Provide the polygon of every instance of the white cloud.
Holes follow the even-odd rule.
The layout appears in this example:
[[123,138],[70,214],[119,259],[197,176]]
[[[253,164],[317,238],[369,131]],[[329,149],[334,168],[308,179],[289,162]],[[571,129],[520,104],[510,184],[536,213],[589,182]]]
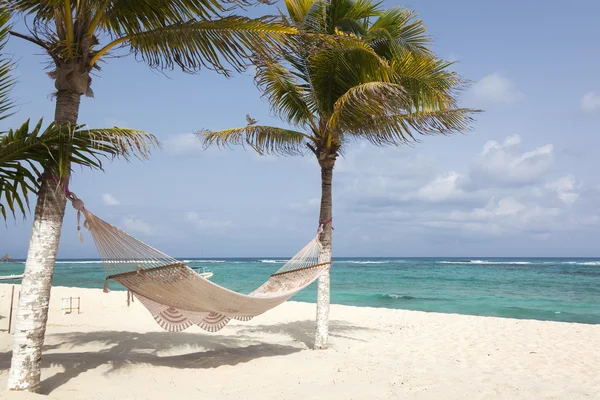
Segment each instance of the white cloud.
[[548,183],[546,186],[549,189],[555,192],[558,198],[566,204],[571,204],[577,201],[579,197],[579,193],[576,191],[577,187],[576,181],[573,175],[569,175]]
[[112,206],[119,205],[121,204],[119,200],[118,200],[110,194],[108,193],[104,193],[102,196],[103,202],[107,205]]
[[469,211],[462,211],[454,210],[447,215],[447,219],[455,221],[482,221],[489,220],[500,217],[514,216],[526,210],[526,208],[522,203],[511,197],[506,197],[497,201],[492,198],[484,208],[476,208]]
[[485,144],[482,152],[475,157],[470,171],[471,183],[477,186],[496,184],[509,185],[530,184],[546,178],[553,164],[553,144],[547,144],[527,152],[521,152],[520,148],[521,138],[516,134],[505,139],[502,144],[495,141],[490,141]]
[[[519,136],[514,135],[499,141],[488,141],[462,172],[459,168],[440,173],[441,166],[421,157],[414,156],[409,163],[411,171],[421,171],[421,174],[404,174],[409,166],[399,161],[393,162],[388,158],[365,153],[362,158],[350,153],[347,158],[353,157],[353,168],[348,168],[341,174],[340,193],[336,197],[342,197],[347,201],[337,203],[339,212],[350,211],[358,221],[357,225],[369,226],[375,222],[381,226],[389,226],[390,232],[411,230],[411,235],[426,234],[441,238],[461,236],[474,240],[486,237],[503,237],[509,240],[521,234],[523,238],[548,239],[569,230],[576,231],[583,221],[591,217],[579,207],[572,207],[573,203],[581,201],[583,185],[572,175],[557,176],[554,167],[554,149],[552,143],[526,149]],[[600,199],[600,187],[597,194]]]
[[185,220],[193,225],[197,228],[221,228],[228,227],[232,225],[232,221],[218,221],[210,220],[202,218],[198,212],[187,212],[185,215]]
[[581,100],[581,108],[583,112],[591,114],[596,113],[600,113],[600,95],[594,92],[585,93]]
[[133,217],[126,217],[123,222],[126,231],[134,233],[139,233],[150,236],[155,234],[155,229],[146,222],[141,219]]
[[508,104],[518,102],[524,99],[524,94],[516,89],[516,85],[507,78],[497,73],[494,73],[483,78],[474,84],[471,90],[476,99],[483,102]]
[[462,196],[464,193],[459,187],[458,182],[461,177],[458,173],[454,171],[449,172],[437,177],[431,182],[419,189],[417,195],[421,198],[428,201],[437,202],[444,201]]
[[179,155],[202,151],[203,149],[202,141],[196,134],[192,133],[176,134],[164,141],[164,148],[167,153],[174,155]]

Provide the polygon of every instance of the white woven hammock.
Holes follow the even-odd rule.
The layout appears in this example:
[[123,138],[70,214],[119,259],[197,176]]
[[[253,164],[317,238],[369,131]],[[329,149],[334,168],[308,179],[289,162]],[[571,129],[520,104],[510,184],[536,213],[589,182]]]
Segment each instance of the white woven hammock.
[[318,240],[318,235],[267,280],[264,284],[248,295],[235,292],[220,286],[199,275],[185,264],[157,250],[104,221],[85,209],[83,202],[71,193],[73,206],[78,212],[78,226],[81,212],[85,218],[84,226],[91,233],[106,272],[105,291],[108,291],[108,280],[111,279],[126,287],[150,312],[159,325],[169,331],[181,331],[195,324],[208,331],[215,332],[224,327],[231,319],[248,320],[269,310],[284,302],[312,283],[330,266],[331,262],[319,263],[318,258],[321,246]]

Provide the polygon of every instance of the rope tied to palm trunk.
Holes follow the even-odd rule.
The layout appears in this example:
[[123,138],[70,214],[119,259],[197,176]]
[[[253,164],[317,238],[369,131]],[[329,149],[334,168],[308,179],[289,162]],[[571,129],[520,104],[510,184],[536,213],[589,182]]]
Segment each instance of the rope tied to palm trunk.
[[[84,242],[83,236],[81,232],[81,215],[85,210],[85,205],[83,200],[79,199],[76,194],[70,191],[68,187],[68,183],[65,183],[61,180],[55,176],[49,173],[44,173],[41,177],[49,178],[55,181],[58,185],[64,189],[66,198],[70,201],[74,209],[77,210],[77,225],[78,237],[80,242]],[[90,228],[86,225],[87,221],[84,221],[84,227],[88,229]]]

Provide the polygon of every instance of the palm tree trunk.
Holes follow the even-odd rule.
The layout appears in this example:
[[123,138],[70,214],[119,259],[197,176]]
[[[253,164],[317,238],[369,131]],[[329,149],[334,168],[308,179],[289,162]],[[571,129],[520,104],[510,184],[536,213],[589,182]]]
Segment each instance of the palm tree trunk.
[[[326,223],[332,219],[332,181],[334,164],[331,162],[325,163],[321,166],[321,178],[322,190],[320,210],[320,223],[324,224],[323,231],[320,236],[320,240],[322,247],[318,259],[318,263],[331,262],[332,246],[332,222]],[[330,292],[330,270],[329,268],[318,278],[317,308],[315,340],[315,349],[326,349],[328,340],[329,322]]]
[[[42,346],[44,341],[54,266],[58,249],[66,203],[65,189],[53,179],[58,176],[56,165],[50,162],[45,168],[45,174],[37,200],[33,225],[15,321],[15,330],[13,334],[13,352],[8,381],[8,389],[38,392],[40,387]],[[80,101],[80,95],[74,92],[58,91],[55,115],[55,123],[76,125]],[[62,180],[68,182],[68,176]]]

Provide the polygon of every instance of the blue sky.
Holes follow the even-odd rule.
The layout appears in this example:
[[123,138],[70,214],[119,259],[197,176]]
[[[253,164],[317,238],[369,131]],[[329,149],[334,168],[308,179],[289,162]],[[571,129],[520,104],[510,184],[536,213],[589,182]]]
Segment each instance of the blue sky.
[[[337,164],[334,177],[334,256],[600,256],[597,245],[600,229],[600,179],[597,175],[598,124],[600,120],[600,52],[598,48],[600,3],[591,0],[568,3],[533,1],[430,1],[386,2],[386,6],[402,5],[419,13],[435,40],[435,51],[439,56],[457,61],[456,70],[474,83],[461,99],[464,106],[484,109],[471,133],[449,137],[428,137],[412,147],[382,148],[359,142]],[[93,127],[122,126],[143,129],[155,134],[165,144],[162,152],[156,150],[150,161],[116,162],[106,164],[105,173],[76,169],[71,187],[94,213],[169,254],[182,257],[253,256],[283,256],[293,254],[313,236],[316,229],[320,191],[319,170],[314,158],[260,157],[244,149],[204,151],[192,133],[202,128],[218,129],[245,125],[246,112],[264,124],[282,125],[271,113],[253,83],[251,71],[226,79],[208,70],[192,76],[175,71],[163,75],[130,57],[109,60],[93,81],[94,98],[83,98],[79,121]],[[50,98],[54,83],[45,75],[46,59],[38,48],[17,39],[11,39],[7,49],[17,63],[18,83],[13,93],[20,106],[15,116],[1,122],[0,130],[16,126],[27,118],[52,120],[55,102]],[[32,224],[30,218],[0,227],[0,251],[24,258]],[[90,236],[82,245],[77,239],[75,212],[67,210],[59,257],[97,257]]]

